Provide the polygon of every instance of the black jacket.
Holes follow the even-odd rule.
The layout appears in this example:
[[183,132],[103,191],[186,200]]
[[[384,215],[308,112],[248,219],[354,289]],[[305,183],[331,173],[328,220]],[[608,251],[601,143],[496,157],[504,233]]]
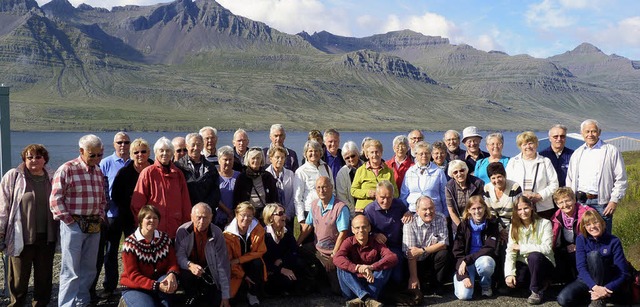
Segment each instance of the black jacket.
[[458,275],[457,270],[463,260],[468,265],[475,263],[476,259],[482,256],[488,256],[495,257],[495,254],[499,238],[499,233],[498,224],[495,218],[491,218],[486,220],[487,225],[481,233],[481,237],[483,244],[480,250],[470,255],[471,241],[471,234],[472,230],[469,224],[471,220],[463,220],[458,226],[452,251],[453,254],[456,259],[456,276],[459,282],[468,277],[468,272],[464,275]]
[[202,155],[201,160],[204,171],[197,179],[194,170],[189,165],[189,156],[187,155],[177,161],[175,164],[183,173],[185,177],[192,205],[192,206],[200,202],[204,202],[208,204],[214,212],[220,202],[221,196],[219,185],[219,174],[214,164],[208,161]]

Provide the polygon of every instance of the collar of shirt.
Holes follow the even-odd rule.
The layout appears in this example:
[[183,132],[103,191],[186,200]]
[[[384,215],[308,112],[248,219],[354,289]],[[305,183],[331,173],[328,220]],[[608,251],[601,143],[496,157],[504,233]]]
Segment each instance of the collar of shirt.
[[[374,169],[371,166],[370,161],[367,161],[366,164],[366,169],[370,170]],[[379,168],[377,169],[380,170],[381,170],[385,168],[386,166],[386,164],[382,162],[381,163],[381,164]]]
[[[135,232],[135,237],[137,241],[141,241],[145,240],[144,236],[141,233],[140,228],[138,228]],[[158,230],[154,230],[154,239],[156,239],[160,237],[160,234]]]
[[416,219],[416,223],[418,227],[426,227],[427,229],[431,227],[432,224],[435,219],[435,217],[434,215],[434,220],[431,221],[433,222],[428,223],[424,222],[421,217],[416,215],[414,218]]
[[589,150],[600,149],[604,144],[602,140],[603,139],[599,139],[597,143],[592,147],[590,148],[586,143],[583,145],[585,150]]
[[90,172],[94,171],[96,167],[97,166],[89,167],[83,160],[81,156],[79,156],[76,160],[74,164],[76,165],[80,165],[85,171]]
[[323,205],[322,200],[319,199],[318,201],[318,205],[320,208],[322,213],[324,214],[324,213],[329,211],[332,210],[335,200],[335,196],[332,196],[332,197],[328,204],[326,209],[324,209]]

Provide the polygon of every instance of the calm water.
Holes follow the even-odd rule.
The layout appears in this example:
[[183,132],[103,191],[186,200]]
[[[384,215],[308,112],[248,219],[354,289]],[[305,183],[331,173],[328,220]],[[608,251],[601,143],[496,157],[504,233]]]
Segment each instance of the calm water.
[[[20,153],[25,146],[32,143],[44,144],[50,155],[49,167],[55,170],[61,164],[78,156],[78,139],[88,132],[11,132],[12,152],[12,165],[16,166],[21,162]],[[380,140],[385,148],[383,156],[386,159],[394,154],[391,149],[393,138],[400,134],[406,134],[406,132],[341,132],[341,142],[354,140],[358,146],[364,137],[369,136]],[[297,151],[300,159],[303,145],[307,138],[307,131],[289,131],[284,145]],[[132,140],[141,137],[147,140],[152,147],[156,140],[165,135],[170,139],[176,136],[186,136],[186,132],[130,132],[129,134]],[[506,156],[513,156],[520,152],[515,143],[515,139],[519,132],[504,132],[505,144],[503,152]],[[270,142],[267,131],[249,131],[250,146],[267,146]],[[105,156],[113,153],[112,145],[114,132],[101,132],[96,134],[105,142]],[[219,134],[218,147],[231,144],[234,131],[221,131]],[[631,133],[615,132],[611,133],[603,132],[602,139],[607,139],[624,135],[635,138],[640,138],[640,133]],[[425,134],[426,141],[433,142],[442,139],[443,132],[429,132]],[[539,138],[547,138],[547,132],[536,132]],[[485,150],[484,141],[480,147]],[[489,132],[481,132],[483,136]],[[541,145],[540,149],[549,145]]]

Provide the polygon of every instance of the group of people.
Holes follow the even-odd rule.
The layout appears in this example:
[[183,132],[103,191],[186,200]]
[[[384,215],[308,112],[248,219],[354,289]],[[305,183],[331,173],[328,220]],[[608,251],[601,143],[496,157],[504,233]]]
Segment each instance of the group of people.
[[[510,158],[502,155],[504,140],[501,132],[486,135],[486,152],[480,149],[482,137],[476,127],[447,131],[441,140],[429,145],[419,129],[393,139],[393,156],[384,161],[382,142],[368,137],[359,146],[351,140],[341,146],[338,130],[310,131],[300,165],[296,151],[284,146],[286,135],[283,125],[275,124],[270,129],[271,144],[267,148],[249,147],[249,135],[241,128],[233,134],[233,146],[217,147],[217,129],[210,127],[172,140],[162,137],[153,145],[154,160],[150,160],[151,148],[145,139],[130,140],[128,133],[118,132],[114,137],[114,154],[104,157],[104,144],[96,135],[86,135],[79,139],[79,157],[63,164],[54,174],[46,167],[50,157],[44,145],[31,144],[22,151],[22,163],[4,175],[0,184],[0,247],[10,256],[8,279],[12,306],[24,306],[32,265],[34,269],[33,306],[47,306],[51,296],[53,257],[58,240],[62,251],[58,306],[82,306],[91,304],[98,297],[111,297],[121,284],[122,302],[128,306],[168,306],[179,296],[187,305],[228,306],[234,300],[245,299],[253,307],[266,295],[304,294],[312,290],[312,280],[324,279],[333,292],[345,296],[348,306],[378,306],[405,290],[415,294],[418,302],[426,292],[442,293],[451,281],[456,298],[469,300],[476,296],[493,296],[494,290],[507,293],[510,288],[528,288],[530,304],[540,304],[552,279],[568,284],[557,297],[563,307],[583,303],[602,305],[608,299],[623,299],[629,270],[619,239],[611,234],[613,214],[626,189],[626,169],[618,149],[601,141],[598,121],[585,120],[580,127],[585,143],[574,151],[565,147],[567,128],[558,124],[549,130],[550,147],[538,153],[538,139],[533,132],[522,132],[515,140],[522,153]],[[96,293],[97,278],[104,266],[103,293]],[[122,255],[123,273],[118,273],[118,255]]]

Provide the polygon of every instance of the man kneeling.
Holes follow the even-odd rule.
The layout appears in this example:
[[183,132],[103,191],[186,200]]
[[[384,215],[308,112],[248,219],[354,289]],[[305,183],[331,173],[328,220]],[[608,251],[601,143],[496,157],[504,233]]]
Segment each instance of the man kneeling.
[[371,229],[369,221],[364,215],[357,215],[352,221],[351,229],[355,236],[347,238],[341,245],[333,260],[337,268],[337,274],[341,290],[344,296],[348,299],[347,306],[360,306],[364,304],[367,306],[383,306],[377,300],[380,292],[390,278],[393,267],[397,264],[398,260],[397,256],[386,245],[379,243],[375,240],[369,240],[369,233]]
[[193,207],[191,213],[191,221],[180,226],[177,231],[176,238],[176,252],[179,265],[181,269],[181,282],[186,294],[188,305],[229,307],[230,293],[229,283],[230,277],[230,266],[224,237],[221,229],[211,223],[213,215],[210,206],[201,201]]

